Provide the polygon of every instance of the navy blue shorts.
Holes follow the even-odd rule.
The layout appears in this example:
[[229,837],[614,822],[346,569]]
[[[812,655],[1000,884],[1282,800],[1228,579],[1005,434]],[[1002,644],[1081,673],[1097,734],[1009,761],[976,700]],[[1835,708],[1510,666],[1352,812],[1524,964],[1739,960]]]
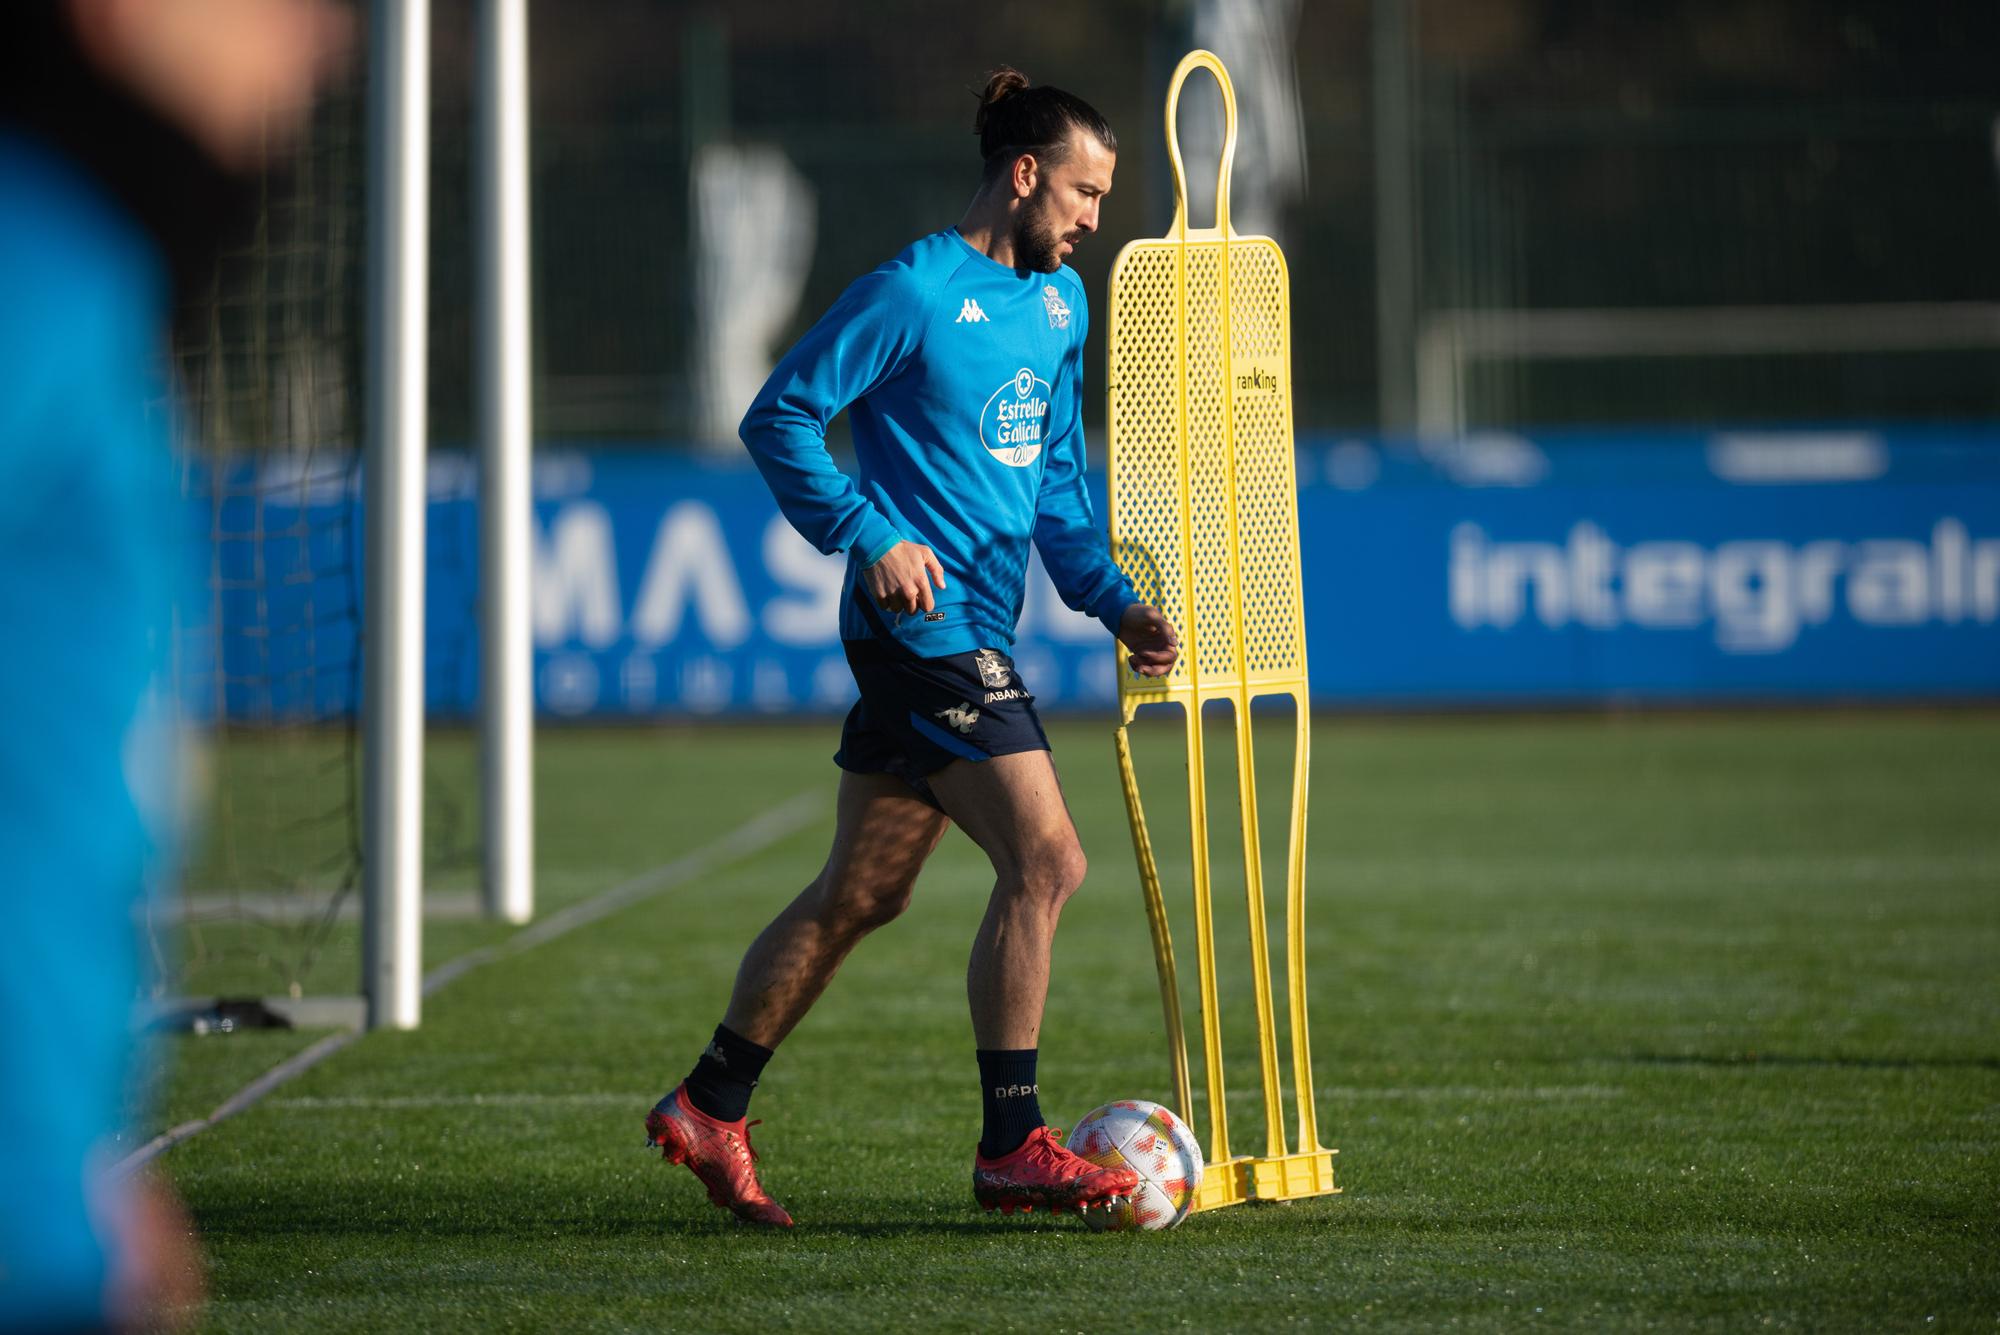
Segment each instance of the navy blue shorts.
[[846,640],[844,647],[861,695],[847,718],[835,764],[854,773],[885,773],[904,780],[922,800],[943,810],[926,780],[956,759],[983,761],[999,755],[1050,749],[1031,696],[1006,653],[990,649],[932,658],[918,658],[894,643]]

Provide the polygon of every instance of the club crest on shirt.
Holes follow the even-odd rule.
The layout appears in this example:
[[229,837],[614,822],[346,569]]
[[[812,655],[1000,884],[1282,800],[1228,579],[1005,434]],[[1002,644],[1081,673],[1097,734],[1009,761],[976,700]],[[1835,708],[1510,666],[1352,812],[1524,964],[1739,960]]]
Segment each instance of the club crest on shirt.
[[1063,300],[1057,288],[1053,285],[1045,285],[1043,293],[1044,301],[1049,323],[1052,328],[1065,329],[1070,325],[1071,309]]
[[982,409],[980,417],[981,444],[994,459],[1010,467],[1025,468],[1033,464],[1042,452],[1050,408],[1050,384],[1024,367],[992,393]]

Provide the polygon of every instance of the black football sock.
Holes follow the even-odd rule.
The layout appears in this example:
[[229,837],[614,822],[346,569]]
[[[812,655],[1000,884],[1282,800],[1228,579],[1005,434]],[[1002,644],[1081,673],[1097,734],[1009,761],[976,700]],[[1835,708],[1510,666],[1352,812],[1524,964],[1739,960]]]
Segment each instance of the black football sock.
[[1036,1072],[1038,1050],[980,1050],[976,1052],[982,1082],[983,1130],[978,1152],[990,1160],[1014,1151],[1045,1121],[1039,1106]]
[[737,1121],[745,1117],[752,1092],[764,1067],[773,1054],[772,1050],[754,1043],[725,1026],[719,1025],[711,1041],[684,1082],[689,1100],[698,1111],[722,1121]]

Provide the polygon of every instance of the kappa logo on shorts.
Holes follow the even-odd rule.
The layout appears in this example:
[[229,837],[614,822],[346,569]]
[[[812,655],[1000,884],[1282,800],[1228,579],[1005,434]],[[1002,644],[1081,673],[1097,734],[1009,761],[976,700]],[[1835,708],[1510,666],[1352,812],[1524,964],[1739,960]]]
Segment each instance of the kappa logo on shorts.
[[983,685],[992,688],[1001,688],[1010,685],[1011,668],[1007,658],[996,650],[982,649],[976,652],[974,660]]
[[972,707],[968,701],[936,712],[934,716],[940,718],[963,734],[969,734],[978,721],[981,711]]

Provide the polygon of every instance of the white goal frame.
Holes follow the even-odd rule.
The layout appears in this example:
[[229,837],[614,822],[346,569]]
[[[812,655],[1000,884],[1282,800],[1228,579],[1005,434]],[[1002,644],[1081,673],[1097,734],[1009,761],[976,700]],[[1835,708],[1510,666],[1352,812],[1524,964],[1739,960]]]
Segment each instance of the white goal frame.
[[[425,537],[427,491],[430,0],[375,0],[370,24],[368,366],[363,731],[363,993],[368,1028],[413,1029],[420,1023],[422,998]],[[526,0],[479,0],[475,7],[477,134],[477,412],[481,467],[481,783],[484,902],[488,916],[516,924],[532,918],[532,643],[530,638],[531,442]]]
[[1797,306],[1444,310],[1425,319],[1416,346],[1416,426],[1424,436],[1450,436],[1466,431],[1465,371],[1472,362],[1498,359],[1543,360],[1925,351],[2000,347],[2000,303],[1946,302]]

